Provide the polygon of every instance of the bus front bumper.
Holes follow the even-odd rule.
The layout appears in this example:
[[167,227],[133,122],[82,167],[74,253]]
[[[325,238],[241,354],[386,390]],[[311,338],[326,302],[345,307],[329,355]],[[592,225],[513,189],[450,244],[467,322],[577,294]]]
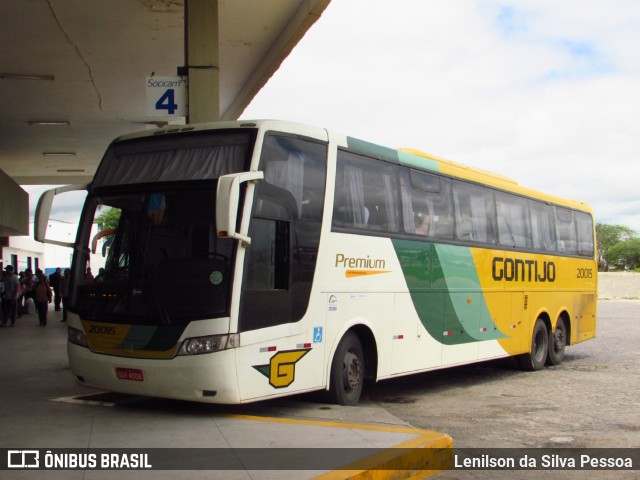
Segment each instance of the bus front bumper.
[[67,342],[67,351],[72,372],[79,384],[86,386],[120,393],[212,403],[231,404],[241,403],[236,372],[236,350],[232,349],[208,354],[185,356],[178,356],[172,359],[151,359],[127,358],[93,353],[89,349]]

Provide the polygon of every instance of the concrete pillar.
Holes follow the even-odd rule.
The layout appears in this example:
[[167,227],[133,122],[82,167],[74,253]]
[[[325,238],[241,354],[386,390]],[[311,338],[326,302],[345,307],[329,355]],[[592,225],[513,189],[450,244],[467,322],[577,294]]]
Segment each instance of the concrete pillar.
[[219,86],[218,22],[218,0],[185,0],[185,54],[189,85],[188,101],[189,105],[188,123],[210,122],[219,120],[220,115]]
[[29,235],[29,195],[10,177],[0,169],[0,236],[14,236]]

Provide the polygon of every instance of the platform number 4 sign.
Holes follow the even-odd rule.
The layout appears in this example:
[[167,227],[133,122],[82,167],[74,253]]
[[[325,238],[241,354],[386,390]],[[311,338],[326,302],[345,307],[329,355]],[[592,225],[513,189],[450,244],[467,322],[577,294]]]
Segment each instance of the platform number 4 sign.
[[147,116],[160,117],[187,117],[187,78],[180,76],[154,76],[146,78],[147,106]]
[[175,88],[168,88],[157,101],[155,105],[155,110],[166,110],[166,113],[170,115],[174,115],[179,106],[175,102]]

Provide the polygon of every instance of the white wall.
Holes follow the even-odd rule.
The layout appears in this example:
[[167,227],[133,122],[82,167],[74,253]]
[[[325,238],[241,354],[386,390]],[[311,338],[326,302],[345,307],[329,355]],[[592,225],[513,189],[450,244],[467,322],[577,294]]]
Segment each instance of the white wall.
[[[40,268],[63,268],[61,269],[70,268],[73,249],[49,244],[44,244],[44,248],[45,266]],[[46,238],[72,243],[75,242],[78,224],[65,222],[54,220],[50,220],[48,226]]]
[[[38,259],[38,267],[44,270],[46,268],[65,268],[71,266],[71,261],[72,249],[38,242],[33,239],[33,223],[30,223],[30,236],[15,236],[9,237],[8,246],[1,248],[0,258],[5,266],[11,263],[11,259],[12,255],[17,255],[18,259],[17,272],[25,270],[28,266],[28,257],[31,257],[31,267],[34,271],[36,267],[36,259]],[[47,235],[48,238],[69,242],[74,242],[78,225],[54,220],[50,220]]]
[[640,273],[630,272],[600,272],[598,275],[598,297],[601,299],[629,299],[640,300]]

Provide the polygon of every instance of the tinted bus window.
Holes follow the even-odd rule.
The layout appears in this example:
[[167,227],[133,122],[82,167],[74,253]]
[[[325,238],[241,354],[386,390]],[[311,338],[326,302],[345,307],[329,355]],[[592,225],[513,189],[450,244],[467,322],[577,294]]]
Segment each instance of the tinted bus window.
[[546,251],[556,251],[556,234],[553,207],[545,203],[529,200],[530,209],[533,247],[534,249]]
[[449,179],[428,173],[410,169],[403,169],[401,176],[402,206],[402,213],[404,229],[406,233],[421,235],[441,239],[453,239],[454,227],[454,220],[451,196],[451,185]]
[[396,168],[391,164],[344,151],[338,151],[337,163],[333,226],[346,228],[365,229],[369,231],[392,232],[398,232],[400,223],[398,212]]
[[558,250],[563,253],[572,254],[577,254],[577,237],[573,214],[571,210],[559,207],[555,207],[556,215],[556,228],[558,243]]
[[486,188],[462,182],[453,181],[453,191],[456,219],[456,236],[459,240],[484,243],[495,243],[495,211],[492,191]]
[[594,247],[593,224],[592,217],[588,214],[580,212],[575,212],[575,221],[577,229],[578,250],[578,254],[584,256],[593,257],[594,251]]
[[496,206],[498,218],[499,243],[507,247],[512,247],[531,248],[531,240],[528,201],[524,198],[500,192],[496,192]]

